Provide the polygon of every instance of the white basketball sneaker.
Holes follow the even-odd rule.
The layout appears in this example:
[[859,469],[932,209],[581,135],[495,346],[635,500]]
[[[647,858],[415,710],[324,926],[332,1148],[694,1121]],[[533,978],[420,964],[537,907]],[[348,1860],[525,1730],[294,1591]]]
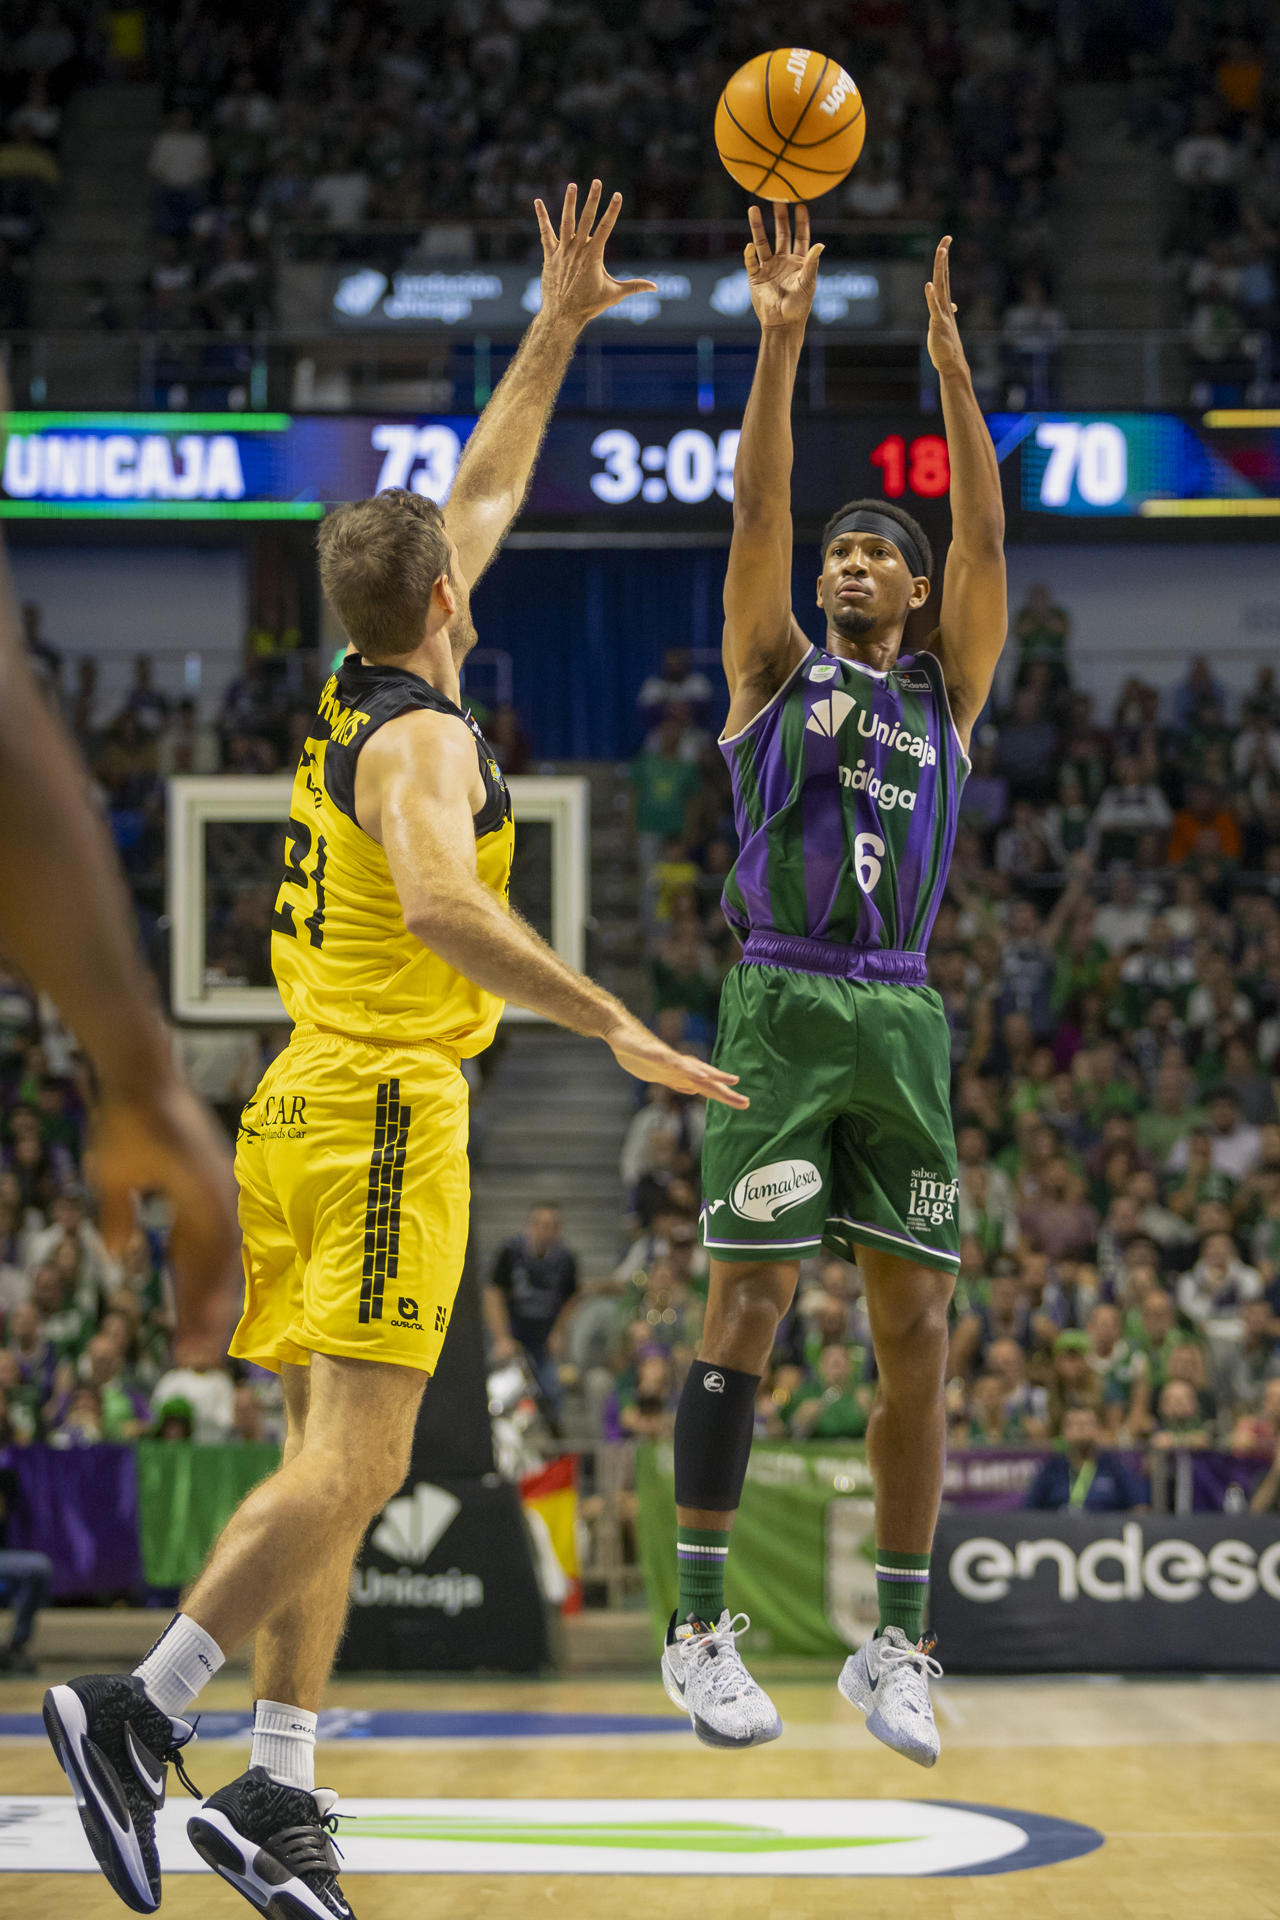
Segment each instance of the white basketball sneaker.
[[745,1748],[775,1740],[782,1732],[781,1721],[772,1702],[747,1671],[735,1645],[735,1636],[749,1627],[749,1617],[742,1613],[732,1618],[726,1608],[715,1627],[694,1618],[679,1623],[673,1614],[662,1659],[662,1678],[671,1703],[689,1713],[695,1733],[703,1743],[719,1748]]
[[929,1692],[929,1680],[942,1677],[943,1667],[931,1656],[936,1641],[930,1636],[913,1645],[901,1628],[893,1624],[867,1642],[847,1660],[838,1680],[839,1692],[866,1717],[867,1730],[886,1745],[921,1766],[932,1767],[939,1756],[940,1742]]

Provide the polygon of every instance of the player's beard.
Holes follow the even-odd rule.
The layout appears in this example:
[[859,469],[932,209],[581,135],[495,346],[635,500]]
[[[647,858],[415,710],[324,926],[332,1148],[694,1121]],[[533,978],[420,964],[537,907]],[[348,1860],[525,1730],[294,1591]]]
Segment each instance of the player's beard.
[[877,623],[874,616],[867,612],[850,605],[841,606],[837,605],[836,610],[829,616],[831,625],[844,637],[848,639],[860,638],[873,631]]
[[478,637],[472,618],[469,601],[459,605],[449,625],[450,650],[455,662],[460,665],[476,645]]

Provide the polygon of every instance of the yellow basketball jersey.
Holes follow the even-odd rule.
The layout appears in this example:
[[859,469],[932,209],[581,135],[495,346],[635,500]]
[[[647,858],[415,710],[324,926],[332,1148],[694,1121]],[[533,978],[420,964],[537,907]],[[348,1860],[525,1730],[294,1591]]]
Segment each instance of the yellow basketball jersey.
[[359,752],[380,726],[406,712],[426,709],[463,718],[474,734],[487,797],[475,823],[479,880],[497,896],[507,898],[514,838],[510,797],[497,764],[475,721],[419,676],[399,668],[366,664],[352,654],[327,681],[295,775],[285,849],[285,871],[272,919],[271,965],[293,1021],[388,1043],[433,1040],[470,1057],[490,1044],[504,1002],[471,982],[408,931],[384,851],[356,822],[354,795]]

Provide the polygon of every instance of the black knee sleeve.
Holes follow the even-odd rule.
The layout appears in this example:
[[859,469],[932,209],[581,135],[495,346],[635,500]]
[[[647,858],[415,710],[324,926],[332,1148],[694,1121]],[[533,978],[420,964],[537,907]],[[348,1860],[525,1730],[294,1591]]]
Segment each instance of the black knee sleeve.
[[677,1412],[674,1435],[674,1468],[676,1504],[682,1508],[714,1512],[736,1511],[741,1497],[753,1435],[755,1398],[760,1376],[695,1360],[684,1384]]

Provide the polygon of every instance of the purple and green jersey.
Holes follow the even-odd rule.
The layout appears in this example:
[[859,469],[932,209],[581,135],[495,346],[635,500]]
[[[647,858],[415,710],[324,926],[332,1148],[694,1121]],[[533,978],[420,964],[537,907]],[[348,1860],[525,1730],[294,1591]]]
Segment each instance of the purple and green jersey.
[[741,733],[720,742],[731,774],[740,853],[722,894],[725,915],[740,937],[770,933],[826,942],[861,953],[924,953],[945,889],[957,826],[960,795],[970,765],[955,731],[939,661],[928,653],[904,656],[886,673],[813,647],[769,704]]

